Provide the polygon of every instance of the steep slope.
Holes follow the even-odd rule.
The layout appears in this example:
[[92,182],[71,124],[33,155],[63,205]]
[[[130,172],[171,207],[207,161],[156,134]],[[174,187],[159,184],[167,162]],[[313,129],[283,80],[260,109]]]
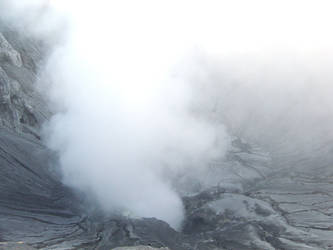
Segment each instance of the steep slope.
[[30,38],[20,34],[12,28],[0,23],[0,81],[1,93],[0,98],[1,108],[1,125],[9,129],[34,135],[35,137],[39,138],[39,130],[44,121],[50,117],[50,113],[47,108],[45,101],[39,93],[35,90],[34,85],[37,80],[37,71],[42,59],[42,53],[40,49],[43,46],[38,46],[38,43]]
[[53,170],[48,167],[52,154],[40,141],[40,129],[43,123],[50,115],[44,100],[34,89],[34,84],[37,79],[37,66],[42,58],[42,54],[38,47],[37,42],[25,37],[9,27],[0,24],[0,79],[1,99],[0,158],[0,211],[1,215],[0,232],[0,241],[26,241],[30,243],[35,243],[50,238],[55,238],[51,231],[63,231],[65,235],[74,230],[71,222],[79,220],[70,210],[71,205],[67,204],[72,198],[69,191],[59,182],[59,175]]

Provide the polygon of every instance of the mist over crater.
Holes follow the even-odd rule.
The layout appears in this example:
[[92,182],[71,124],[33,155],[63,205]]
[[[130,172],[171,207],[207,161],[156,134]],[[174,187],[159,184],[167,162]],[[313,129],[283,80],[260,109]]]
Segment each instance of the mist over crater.
[[[35,181],[46,192],[41,205],[59,207],[61,222],[63,214],[75,221],[81,239],[88,235],[105,234],[98,245],[122,246],[130,242],[145,244],[144,232],[149,231],[149,243],[156,236],[163,243],[155,245],[186,249],[190,246],[204,244],[205,250],[221,244],[225,247],[244,249],[249,246],[244,242],[237,243],[235,228],[243,228],[244,238],[250,238],[258,249],[288,248],[292,245],[303,246],[330,246],[330,231],[328,205],[312,206],[320,200],[327,204],[331,189],[328,179],[331,173],[333,91],[332,50],[333,36],[329,33],[331,20],[329,1],[232,1],[128,1],[102,1],[26,0],[0,2],[0,9],[3,13],[0,28],[0,55],[1,119],[4,159],[10,154],[15,156],[13,161],[33,176],[25,180],[26,185]],[[115,239],[127,239],[119,242],[106,243],[106,234],[116,228],[122,228]],[[4,188],[12,190],[9,168],[4,168]],[[36,185],[31,200],[32,208],[36,205],[39,190]],[[71,233],[72,240],[81,246],[94,243],[77,243],[75,233]],[[16,199],[26,201],[15,191],[10,191]],[[29,159],[26,151],[29,146],[33,151]],[[44,247],[49,243],[42,242],[33,246]],[[274,234],[274,240],[265,236],[268,232]],[[159,232],[164,232],[152,237],[151,231]],[[321,243],[314,243],[316,239],[326,239]],[[170,240],[174,235],[176,239],[173,246]],[[291,199],[291,193],[300,199]],[[98,231],[101,224],[105,229]]]

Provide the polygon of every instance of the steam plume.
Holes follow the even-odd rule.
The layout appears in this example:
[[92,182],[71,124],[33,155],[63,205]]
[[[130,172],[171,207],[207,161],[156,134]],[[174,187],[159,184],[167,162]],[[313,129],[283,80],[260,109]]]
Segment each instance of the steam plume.
[[[316,146],[322,142],[323,134],[333,139],[329,131],[333,106],[330,100],[332,74],[329,69],[332,53],[330,1],[295,0],[291,1],[216,1],[212,0],[200,1],[125,1],[75,1],[53,0],[48,3],[49,8],[67,20],[67,30],[62,33],[64,42],[51,55],[45,71],[52,79],[52,87],[48,92],[57,112],[48,125],[46,130],[48,145],[59,153],[64,182],[94,197],[105,211],[126,210],[137,216],[156,217],[164,220],[178,228],[183,217],[182,202],[171,184],[174,177],[188,171],[202,173],[210,159],[223,156],[227,149],[229,140],[223,124],[227,125],[228,131],[256,142],[275,152],[282,148],[288,151],[310,145],[318,137]],[[36,27],[31,30],[45,30]],[[43,19],[44,24],[50,21]]]
[[[218,155],[217,142],[217,132],[212,124],[191,114],[189,105],[192,97],[192,90],[176,67],[189,51],[185,38],[181,33],[184,27],[179,27],[179,16],[174,20],[168,18],[169,13],[162,7],[173,7],[168,4],[161,6],[151,1],[139,3],[131,1],[117,2],[101,1],[97,4],[88,1],[80,3],[80,11],[65,4],[65,11],[70,10],[70,25],[66,43],[51,56],[48,68],[53,82],[52,97],[62,111],[55,116],[48,126],[49,146],[60,153],[60,162],[66,183],[94,196],[105,211],[124,210],[137,216],[154,217],[165,220],[174,227],[179,227],[183,216],[181,200],[170,184],[171,180],[163,174],[167,171],[173,176],[190,166],[201,168],[211,158]],[[86,18],[93,12],[99,13],[96,19]],[[224,136],[223,129],[219,133]]]

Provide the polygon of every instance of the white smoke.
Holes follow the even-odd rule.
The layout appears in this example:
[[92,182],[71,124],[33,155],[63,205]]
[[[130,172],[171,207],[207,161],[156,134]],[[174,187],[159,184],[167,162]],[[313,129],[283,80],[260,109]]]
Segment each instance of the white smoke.
[[[309,137],[294,145],[311,144],[312,139],[330,129],[333,106],[330,100],[332,74],[329,67],[331,63],[333,38],[330,31],[332,20],[330,0],[302,0],[204,1],[171,0],[167,1],[146,0],[140,1],[40,0],[67,20],[67,30],[63,32],[64,42],[50,57],[45,73],[52,79],[52,86],[48,93],[58,112],[46,126],[48,145],[59,153],[64,182],[94,197],[105,211],[125,210],[137,216],[161,218],[178,228],[183,217],[182,202],[170,183],[174,177],[187,171],[202,173],[210,160],[223,155],[227,149],[228,140],[223,123],[233,133],[275,148],[292,144],[284,144],[283,139]],[[312,129],[318,120],[317,130]],[[47,17],[42,23],[48,23]]]
[[259,144],[265,149],[275,154],[291,154],[300,153],[306,158],[314,156],[316,150],[330,145],[333,138],[332,130],[333,120],[333,103],[332,99],[333,87],[333,73],[331,69],[333,54],[328,48],[322,48],[310,56],[289,51],[286,55],[276,54],[270,58],[260,59],[252,55],[239,58],[235,57],[231,60],[212,60],[206,57],[201,60],[206,62],[201,64],[199,69],[189,77],[200,91],[196,96],[196,109],[205,114],[214,110],[217,118],[228,128],[229,132],[249,141]]
[[65,183],[94,196],[105,211],[124,210],[136,216],[155,217],[166,221],[175,228],[179,227],[183,217],[183,210],[180,198],[171,186],[171,180],[164,173],[174,176],[188,170],[190,165],[193,169],[204,167],[210,159],[224,154],[226,142],[224,130],[216,131],[215,126],[191,113],[190,106],[192,95],[191,87],[184,79],[178,67],[194,47],[191,36],[182,33],[186,30],[186,25],[180,21],[184,14],[171,11],[175,3],[162,5],[152,1],[137,2],[133,1],[112,2],[108,1],[84,1],[69,3],[59,1],[55,6],[69,15],[70,25],[66,43],[56,50],[50,59],[47,70],[54,84],[51,90],[52,98],[62,112],[56,114],[48,125],[49,146],[60,153],[60,161]]

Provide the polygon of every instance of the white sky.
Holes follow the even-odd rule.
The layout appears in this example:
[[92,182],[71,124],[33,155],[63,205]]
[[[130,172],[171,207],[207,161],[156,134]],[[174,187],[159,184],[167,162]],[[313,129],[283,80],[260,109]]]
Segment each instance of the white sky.
[[[123,0],[119,1],[100,0],[96,1],[83,0],[51,0],[51,4],[59,10],[67,12],[75,19],[89,23],[93,20],[103,20],[106,27],[123,29],[135,27],[142,36],[148,35],[152,38],[162,38],[171,43],[177,43],[177,47],[184,44],[188,47],[192,43],[213,53],[237,53],[260,52],[271,50],[276,47],[310,53],[326,49],[331,49],[333,40],[332,33],[330,29],[333,22],[333,2],[328,0],[282,0],[278,1],[272,0],[255,0],[247,1],[238,0],[228,1],[220,0],[190,1],[186,0],[178,1],[173,0],[165,1],[148,0],[136,1]],[[175,36],[178,38],[175,42]]]

